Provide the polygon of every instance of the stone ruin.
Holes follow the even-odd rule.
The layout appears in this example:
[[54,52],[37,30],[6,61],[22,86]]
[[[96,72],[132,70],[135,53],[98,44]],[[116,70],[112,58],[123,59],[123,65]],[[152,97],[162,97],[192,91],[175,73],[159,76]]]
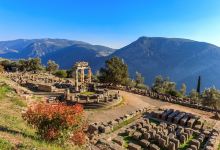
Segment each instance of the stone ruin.
[[97,89],[95,88],[93,92],[95,93],[91,95],[84,95],[80,93],[70,93],[69,89],[66,89],[66,90],[62,96],[61,100],[62,99],[69,101],[83,104],[96,103],[96,104],[101,103],[110,103],[115,103],[117,101],[121,100],[121,95],[120,97],[119,92],[109,93],[111,92],[107,89],[101,89],[103,90]]
[[[96,87],[91,82],[91,69],[86,62],[79,62],[75,64],[76,68],[75,85],[74,84],[72,80],[68,79],[64,79],[56,77],[50,74],[44,73],[37,74],[27,73],[18,72],[14,73],[7,73],[6,71],[5,75],[13,81],[24,87],[28,88],[29,90],[33,91],[33,94],[38,94],[35,92],[44,92],[47,96],[47,102],[67,101],[71,101],[71,102],[84,104],[89,103],[89,104],[93,103],[97,103],[109,105],[121,99],[121,98],[118,92],[112,93],[110,93],[108,89],[107,89]],[[91,95],[84,95],[79,92],[81,91],[77,91],[77,87],[81,89],[82,85],[88,87],[85,89],[89,89],[89,92],[95,93]],[[84,71],[86,69],[88,69],[88,78],[85,82]],[[78,84],[78,71],[81,70],[80,82]],[[76,85],[80,86],[79,87],[75,86]]]
[[[150,111],[146,109],[143,109],[130,114],[108,122],[106,123],[94,123],[89,125],[88,131],[91,143],[94,143],[94,147],[98,149],[103,149],[120,150],[124,149],[135,150],[140,150],[144,149],[148,150],[176,150],[180,149],[191,150],[215,150],[215,145],[220,134],[220,131],[216,129],[208,129],[204,128],[204,120],[197,116],[176,110],[170,109],[162,111]],[[143,115],[131,123],[121,128],[117,131],[113,130],[115,126],[128,119],[133,117],[138,114],[137,112]]]
[[81,89],[83,89],[83,85],[86,83],[85,80],[85,69],[88,69],[88,76],[87,83],[91,83],[92,72],[90,66],[89,68],[88,62],[76,62],[75,66],[74,64],[75,72],[75,90],[78,91],[79,91],[79,79],[78,75],[79,77],[78,73],[80,69],[80,79]]

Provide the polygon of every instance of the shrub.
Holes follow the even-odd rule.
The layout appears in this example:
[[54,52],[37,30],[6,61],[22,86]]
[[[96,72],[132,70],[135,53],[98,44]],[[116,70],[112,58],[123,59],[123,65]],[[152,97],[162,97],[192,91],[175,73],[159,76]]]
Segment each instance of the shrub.
[[56,71],[54,75],[61,78],[66,78],[67,77],[67,73],[66,70],[60,70]]
[[0,73],[4,72],[4,68],[1,64],[0,67]]
[[143,89],[148,89],[148,86],[144,84],[138,84],[137,83],[136,88]]
[[77,144],[83,144],[84,138],[85,138],[84,134],[79,135],[80,132],[83,132],[83,129],[85,125],[85,121],[83,115],[83,108],[82,106],[77,104],[73,106],[68,106],[64,104],[60,103],[51,104],[43,103],[37,103],[28,108],[28,109],[22,116],[27,122],[27,123],[35,128],[36,128],[38,135],[42,138],[48,141],[58,141],[60,145],[61,144],[65,144],[63,143],[68,139],[75,139],[76,136],[80,138],[81,139],[75,140],[71,140]]

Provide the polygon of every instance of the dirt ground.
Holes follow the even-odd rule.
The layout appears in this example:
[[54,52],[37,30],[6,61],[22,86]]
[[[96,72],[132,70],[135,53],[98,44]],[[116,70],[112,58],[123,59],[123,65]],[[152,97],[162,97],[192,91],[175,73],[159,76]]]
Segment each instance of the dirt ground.
[[182,111],[187,112],[200,116],[205,119],[209,120],[213,120],[209,118],[213,117],[213,113],[208,112],[183,106],[166,102],[161,101],[153,99],[148,97],[135,94],[126,92],[124,91],[120,91],[120,95],[122,96],[124,100],[124,104],[108,109],[102,110],[103,109],[97,110],[92,110],[86,111],[86,115],[87,117],[89,122],[104,122],[112,120],[118,117],[122,116],[127,113],[129,113],[136,110],[140,108],[144,108],[145,107],[154,109],[155,108],[168,108],[177,109]]

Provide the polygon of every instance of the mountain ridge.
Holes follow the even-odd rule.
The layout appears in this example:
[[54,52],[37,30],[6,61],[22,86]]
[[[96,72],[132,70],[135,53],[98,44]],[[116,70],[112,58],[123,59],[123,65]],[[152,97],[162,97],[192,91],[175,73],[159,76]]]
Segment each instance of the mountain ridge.
[[[44,64],[50,59],[54,60],[59,64],[61,68],[66,69],[70,68],[77,61],[88,61],[94,72],[104,65],[104,61],[114,56],[120,57],[128,64],[130,76],[134,79],[136,71],[142,73],[145,78],[147,84],[152,85],[155,76],[160,75],[165,76],[163,77],[169,76],[171,80],[177,82],[178,88],[182,83],[186,83],[189,89],[195,88],[197,79],[200,74],[202,77],[202,88],[208,87],[215,85],[220,89],[220,82],[217,77],[220,76],[220,47],[204,42],[199,42],[194,40],[177,38],[151,37],[142,36],[133,42],[119,49],[114,49],[103,46],[90,44],[85,42],[62,39],[44,39],[28,41],[29,40],[18,40],[11,43],[6,41],[5,45],[0,42],[0,52],[2,51],[1,48],[8,44],[12,48],[15,48],[16,43],[21,50],[15,51],[4,49],[4,54],[0,53],[0,57],[15,59],[33,57],[39,56]],[[41,44],[37,44],[39,41]]]

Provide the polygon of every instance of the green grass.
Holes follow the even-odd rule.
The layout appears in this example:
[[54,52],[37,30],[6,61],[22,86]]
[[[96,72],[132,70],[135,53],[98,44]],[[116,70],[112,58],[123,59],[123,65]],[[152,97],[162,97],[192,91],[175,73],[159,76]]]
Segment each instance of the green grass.
[[3,150],[9,150],[13,149],[13,145],[8,141],[4,139],[0,138],[0,149]]
[[218,146],[218,150],[220,150],[220,143]]
[[186,150],[189,146],[190,142],[195,138],[195,135],[191,135],[193,136],[190,136],[188,140],[184,143],[180,145],[179,150]]
[[11,100],[13,104],[14,102],[14,104],[19,106],[21,107],[25,107],[28,105],[23,101],[25,100],[23,100],[18,97],[12,97]]
[[87,96],[91,96],[95,94],[95,92],[91,92],[85,91],[87,92],[82,92],[79,94]]
[[137,119],[137,116],[133,117],[124,121],[113,127],[112,132],[116,131],[117,130],[133,122]]
[[0,83],[0,100],[4,98],[5,97],[7,93],[11,92],[11,88],[7,85],[3,83]]
[[132,141],[132,137],[130,136],[125,136],[123,137],[124,143],[124,147],[127,148],[130,141]]

